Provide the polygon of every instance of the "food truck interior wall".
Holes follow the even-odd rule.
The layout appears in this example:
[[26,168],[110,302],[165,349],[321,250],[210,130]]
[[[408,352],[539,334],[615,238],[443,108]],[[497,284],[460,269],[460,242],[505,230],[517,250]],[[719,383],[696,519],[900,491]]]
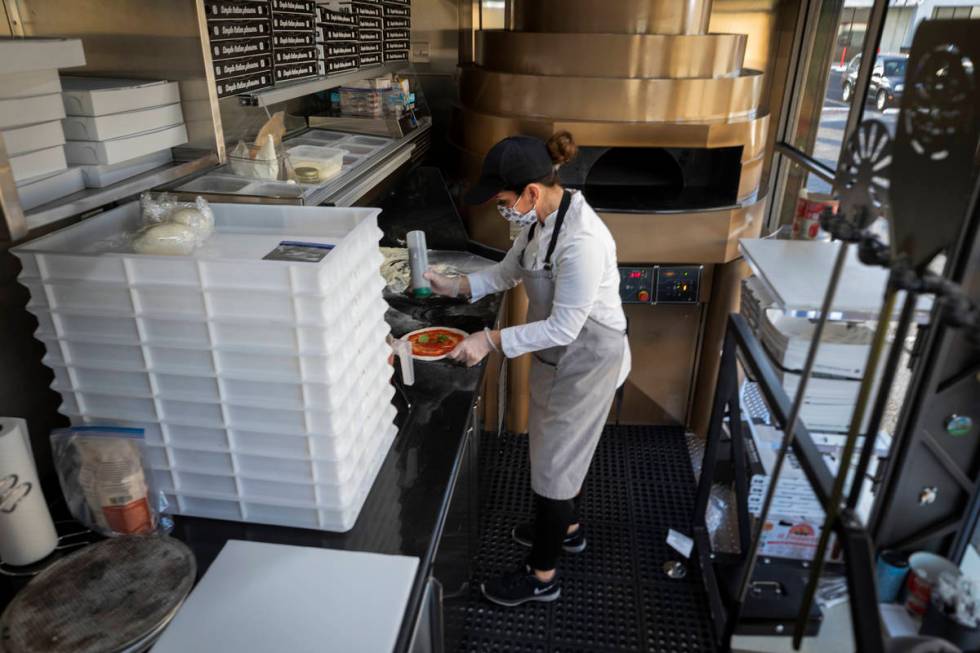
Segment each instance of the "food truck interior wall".
[[[220,101],[220,116],[208,101],[206,68],[195,7],[201,0],[175,0],[165,3],[147,0],[4,0],[0,35],[75,36],[83,38],[88,64],[79,72],[96,75],[124,75],[142,79],[179,79],[191,146],[218,151],[255,131],[266,115],[264,110],[240,108],[235,97]],[[457,68],[460,60],[470,60],[476,45],[474,29],[501,27],[509,11],[481,0],[413,0],[413,69],[433,113],[434,144],[431,159],[451,176],[457,163],[445,144],[452,107],[458,101]],[[47,436],[51,429],[67,422],[57,411],[61,398],[49,388],[53,374],[40,362],[45,350],[33,336],[36,324],[23,308],[28,298],[26,289],[14,281],[20,267],[7,250],[11,243],[0,243],[0,414],[27,417],[43,477],[52,480]],[[745,65],[766,71],[768,109],[771,115],[769,144],[774,142],[790,66],[799,11],[805,0],[714,0],[712,7],[710,30],[749,33]],[[728,310],[716,302],[712,310]],[[700,383],[712,383],[705,376]]]

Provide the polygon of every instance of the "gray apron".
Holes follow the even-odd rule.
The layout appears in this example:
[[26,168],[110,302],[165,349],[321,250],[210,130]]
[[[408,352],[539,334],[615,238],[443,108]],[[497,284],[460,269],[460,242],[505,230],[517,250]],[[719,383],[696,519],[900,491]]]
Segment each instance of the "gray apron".
[[[550,499],[563,500],[574,498],[579,493],[609,413],[616,389],[625,347],[624,332],[601,324],[589,318],[576,339],[567,346],[550,348],[533,353],[530,374],[529,438],[532,488],[535,493]],[[527,270],[523,264],[524,254],[521,254],[522,279],[529,299],[527,322],[545,320],[551,312],[555,289],[555,281],[550,260],[570,202],[570,194],[566,191],[561,204],[546,255],[544,270]],[[527,239],[532,238],[536,223]]]

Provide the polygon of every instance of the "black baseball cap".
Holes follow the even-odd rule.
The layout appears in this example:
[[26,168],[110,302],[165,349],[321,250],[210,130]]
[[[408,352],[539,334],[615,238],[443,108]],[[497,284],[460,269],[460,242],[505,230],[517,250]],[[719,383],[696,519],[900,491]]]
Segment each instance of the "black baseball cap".
[[541,139],[527,136],[511,136],[499,142],[491,148],[484,159],[481,176],[476,185],[465,194],[464,201],[468,204],[474,205],[484,203],[503,190],[522,191],[526,185],[546,178],[553,172],[554,166],[546,145]]

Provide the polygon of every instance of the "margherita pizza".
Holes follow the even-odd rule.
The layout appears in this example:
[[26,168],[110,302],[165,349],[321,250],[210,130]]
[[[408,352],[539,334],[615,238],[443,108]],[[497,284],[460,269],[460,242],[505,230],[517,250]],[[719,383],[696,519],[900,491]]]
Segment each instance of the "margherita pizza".
[[456,347],[468,334],[458,329],[443,327],[431,327],[418,330],[405,335],[403,339],[409,341],[412,345],[413,357],[420,360],[434,361],[442,359]]

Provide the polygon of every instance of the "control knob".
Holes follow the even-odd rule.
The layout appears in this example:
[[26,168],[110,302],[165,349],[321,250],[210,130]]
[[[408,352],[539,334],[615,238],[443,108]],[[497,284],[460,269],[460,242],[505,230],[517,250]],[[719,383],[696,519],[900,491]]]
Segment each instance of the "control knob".
[[647,303],[650,299],[650,294],[648,290],[642,289],[637,294],[637,298],[639,302]]

